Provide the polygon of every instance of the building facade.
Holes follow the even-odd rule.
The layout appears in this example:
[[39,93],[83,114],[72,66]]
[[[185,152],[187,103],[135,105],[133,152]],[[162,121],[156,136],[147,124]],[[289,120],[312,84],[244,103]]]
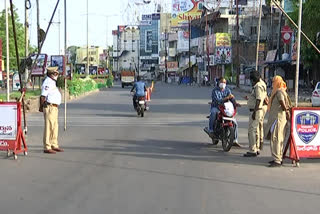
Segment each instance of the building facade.
[[142,19],[139,26],[140,30],[140,46],[139,44],[140,52],[140,59],[141,63],[140,67],[140,71],[142,75],[148,75],[155,76],[157,71],[159,70],[159,64],[160,30],[160,13],[150,14],[142,15]]
[[113,36],[113,71],[118,72],[125,70],[137,71],[139,67],[140,63],[139,62],[139,50],[140,36],[139,29],[135,26],[118,26],[118,29],[112,32]]

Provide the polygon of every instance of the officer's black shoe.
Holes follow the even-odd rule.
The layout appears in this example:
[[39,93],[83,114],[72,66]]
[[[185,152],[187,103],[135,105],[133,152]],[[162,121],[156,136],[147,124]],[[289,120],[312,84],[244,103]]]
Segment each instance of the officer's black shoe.
[[260,155],[260,151],[257,151],[257,155]]
[[[271,164],[275,162],[274,160],[270,161],[267,163]],[[281,166],[283,163],[283,161],[281,161]]]
[[256,157],[257,155],[257,153],[248,152],[242,156],[246,157]]
[[267,167],[281,167],[281,164],[276,162],[274,162],[272,163]]

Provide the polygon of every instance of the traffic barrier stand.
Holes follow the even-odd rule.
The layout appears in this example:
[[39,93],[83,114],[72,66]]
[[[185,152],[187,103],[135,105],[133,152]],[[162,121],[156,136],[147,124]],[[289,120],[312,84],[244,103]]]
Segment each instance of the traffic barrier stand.
[[[320,135],[319,131],[320,119],[320,108],[308,107],[296,107],[292,108],[291,115],[291,121],[290,136],[285,148],[283,155],[283,159],[287,158],[291,159],[293,164],[296,164],[296,166],[299,166],[299,162],[300,158],[320,158]],[[289,151],[289,155],[285,154]]]
[[[0,151],[7,151],[8,158],[12,153],[15,160],[17,159],[17,154],[24,153],[26,156],[28,151],[25,138],[22,130],[21,113],[21,98],[20,98],[18,102],[0,102]],[[24,91],[23,93],[21,97],[24,97]]]

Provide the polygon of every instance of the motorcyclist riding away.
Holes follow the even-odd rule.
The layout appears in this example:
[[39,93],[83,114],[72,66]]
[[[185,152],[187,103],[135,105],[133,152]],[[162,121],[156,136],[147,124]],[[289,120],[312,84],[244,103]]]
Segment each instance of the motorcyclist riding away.
[[135,82],[133,88],[132,87],[131,92],[134,92],[135,90],[135,93],[133,97],[133,105],[135,109],[137,108],[137,104],[136,101],[138,97],[145,97],[145,92],[147,91],[145,83],[142,80],[141,82],[141,78],[139,75],[137,78],[137,82]]

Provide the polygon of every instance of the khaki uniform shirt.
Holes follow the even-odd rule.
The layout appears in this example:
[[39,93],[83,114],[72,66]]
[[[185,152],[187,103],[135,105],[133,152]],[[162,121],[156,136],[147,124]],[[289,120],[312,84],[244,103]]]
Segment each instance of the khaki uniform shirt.
[[277,120],[277,123],[282,124],[286,124],[287,122],[286,116],[286,112],[284,111],[283,110],[280,103],[281,99],[286,104],[284,105],[289,106],[288,96],[287,93],[282,90],[278,90],[272,101],[267,125],[265,129],[265,135],[267,138],[268,140],[270,130],[275,121]]
[[260,79],[254,86],[252,91],[249,97],[247,104],[249,109],[254,109],[256,104],[256,100],[261,100],[259,108],[262,108],[263,104],[264,106],[264,101],[267,96],[267,89],[266,85],[264,81]]

